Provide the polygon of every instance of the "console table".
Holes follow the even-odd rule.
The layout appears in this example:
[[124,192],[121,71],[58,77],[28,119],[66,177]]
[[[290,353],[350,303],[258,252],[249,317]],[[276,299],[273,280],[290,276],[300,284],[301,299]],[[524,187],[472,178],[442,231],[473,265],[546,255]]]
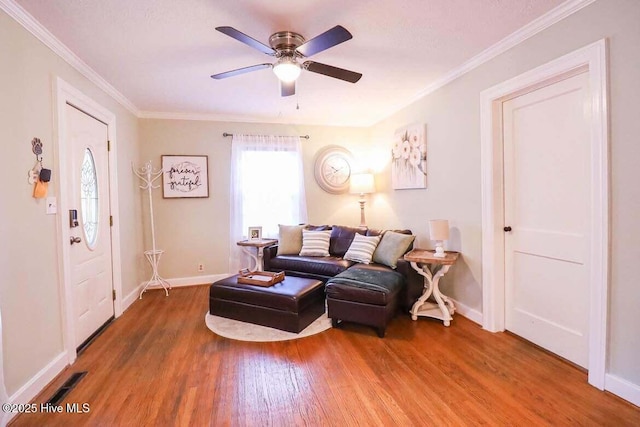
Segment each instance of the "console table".
[[[279,241],[276,239],[250,239],[248,240],[237,241],[237,245],[241,247],[243,251],[251,257],[254,261],[256,266],[253,271],[263,271],[263,259],[264,247],[273,245]],[[255,248],[255,254],[253,249],[251,248]]]
[[[409,262],[414,270],[424,277],[424,289],[423,293],[413,306],[411,310],[411,314],[412,320],[416,321],[418,316],[426,316],[442,320],[445,326],[449,326],[455,311],[455,307],[448,297],[442,294],[439,289],[439,281],[448,271],[451,265],[455,264],[459,254],[458,252],[446,251],[444,257],[434,257],[435,251],[420,249],[415,249],[405,254],[404,259]],[[427,301],[431,295],[435,299],[436,303]]]

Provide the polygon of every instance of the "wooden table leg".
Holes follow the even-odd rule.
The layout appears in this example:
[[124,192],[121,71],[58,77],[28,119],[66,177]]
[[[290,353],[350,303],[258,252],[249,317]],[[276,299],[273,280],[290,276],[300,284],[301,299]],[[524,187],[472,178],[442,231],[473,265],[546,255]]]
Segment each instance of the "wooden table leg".
[[[254,252],[251,247],[242,246],[242,250],[253,260],[255,264],[255,268],[251,270],[252,272],[257,271],[262,271],[261,258],[259,259]],[[259,252],[261,248],[257,248]]]
[[[439,289],[439,281],[449,270],[450,265],[443,265],[435,274],[429,269],[429,264],[425,263],[420,266],[415,262],[411,262],[411,266],[421,275],[424,277],[424,292],[411,309],[412,320],[417,320],[417,316],[425,316],[437,318],[443,321],[445,326],[450,326],[455,307],[448,297],[442,294]],[[437,304],[428,303],[427,301],[432,294]]]
[[413,321],[417,320],[418,314],[420,309],[425,303],[431,295],[433,291],[433,278],[431,272],[426,265],[424,269],[419,267],[416,262],[411,262],[411,265],[418,273],[424,277],[424,289],[422,294],[419,298],[414,304],[411,310],[411,316]]
[[[439,307],[443,317],[443,321],[445,326],[450,326],[450,322],[452,319],[452,315],[455,310],[450,300],[444,295],[440,292],[439,287],[439,282],[441,278],[445,275],[449,268],[449,265],[444,265],[436,274],[434,281],[434,286],[433,295]],[[445,303],[445,301],[450,304],[451,308],[450,310]]]

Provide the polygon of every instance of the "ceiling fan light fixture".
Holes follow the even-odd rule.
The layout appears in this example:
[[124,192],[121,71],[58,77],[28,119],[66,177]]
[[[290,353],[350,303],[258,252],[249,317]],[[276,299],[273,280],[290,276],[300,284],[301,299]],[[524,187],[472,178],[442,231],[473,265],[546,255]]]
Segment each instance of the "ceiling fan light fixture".
[[360,80],[362,74],[329,65],[307,60],[305,59],[351,39],[351,33],[339,24],[308,41],[300,34],[290,31],[280,31],[272,34],[269,38],[269,45],[264,44],[232,27],[226,26],[216,27],[216,30],[238,41],[263,53],[275,58],[275,63],[264,63],[212,75],[213,79],[219,80],[267,68],[272,68],[280,83],[280,93],[282,97],[295,96],[296,88],[296,81],[303,70],[348,82],[355,83]]
[[292,82],[296,80],[299,76],[301,72],[301,66],[297,63],[293,57],[283,56],[278,61],[273,67],[273,70],[277,77],[283,82]]

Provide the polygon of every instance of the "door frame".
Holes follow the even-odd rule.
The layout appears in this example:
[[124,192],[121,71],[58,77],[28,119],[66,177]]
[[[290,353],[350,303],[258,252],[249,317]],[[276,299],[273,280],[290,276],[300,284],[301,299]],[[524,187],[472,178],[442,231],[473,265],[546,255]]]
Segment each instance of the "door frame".
[[56,104],[54,122],[55,127],[54,134],[57,138],[56,162],[57,168],[58,184],[56,188],[58,196],[58,222],[57,227],[59,262],[58,270],[60,289],[61,314],[63,327],[63,344],[68,363],[72,364],[77,356],[76,351],[73,288],[71,281],[70,236],[68,212],[70,208],[70,202],[71,196],[68,191],[71,177],[69,170],[69,146],[67,142],[66,109],[67,104],[72,105],[107,125],[107,133],[110,144],[110,149],[108,153],[109,167],[109,184],[110,214],[115,217],[111,231],[112,285],[117,294],[114,303],[114,316],[119,317],[122,313],[122,291],[119,223],[114,214],[118,212],[118,199],[116,141],[116,118],[114,114],[57,76],[53,81]]
[[481,132],[482,242],[483,328],[493,332],[505,331],[505,282],[504,203],[502,120],[502,102],[506,99],[528,92],[582,68],[589,74],[590,95],[591,179],[590,233],[589,274],[589,342],[588,383],[604,391],[605,381],[607,349],[607,326],[610,250],[609,223],[609,154],[606,40],[598,41],[481,92],[480,100]]

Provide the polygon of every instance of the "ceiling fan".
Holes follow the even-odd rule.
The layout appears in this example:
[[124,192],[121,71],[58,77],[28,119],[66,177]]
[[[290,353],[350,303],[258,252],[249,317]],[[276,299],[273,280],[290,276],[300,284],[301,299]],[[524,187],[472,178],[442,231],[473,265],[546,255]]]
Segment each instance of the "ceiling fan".
[[308,60],[301,63],[299,61],[344,42],[352,38],[351,33],[342,26],[338,25],[309,40],[305,40],[303,36],[297,33],[289,31],[276,32],[270,36],[268,46],[229,26],[216,27],[216,30],[243,43],[277,59],[276,63],[264,63],[212,75],[212,79],[222,79],[271,67],[281,83],[281,97],[295,95],[295,82],[303,69],[313,72],[349,82],[355,83],[361,78],[363,74],[336,67]]

